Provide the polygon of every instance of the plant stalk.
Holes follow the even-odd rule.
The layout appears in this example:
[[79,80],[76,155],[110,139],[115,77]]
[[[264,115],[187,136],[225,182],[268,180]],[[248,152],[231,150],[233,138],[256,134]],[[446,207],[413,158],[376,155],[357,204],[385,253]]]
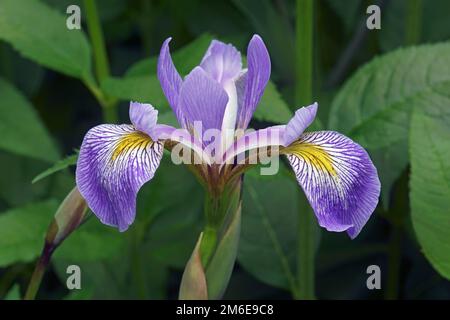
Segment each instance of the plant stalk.
[[423,6],[422,0],[408,0],[406,3],[406,14],[405,37],[405,41],[406,45],[412,45],[416,44],[420,42],[422,26],[422,4]]
[[31,278],[26,292],[23,300],[33,300],[35,299],[41,283],[46,270],[49,264],[52,253],[54,248],[51,244],[46,242],[45,246],[39,259],[38,260],[35,268]]
[[[296,107],[308,105],[312,103],[313,87],[313,34],[314,12],[314,5],[313,0],[297,0],[296,3],[296,71]],[[299,214],[298,244],[297,261],[297,277],[298,287],[296,291],[292,293],[296,299],[301,299],[310,300],[315,299],[315,237],[313,225],[315,222],[311,210],[301,210]]]
[[[110,76],[110,71],[108,58],[103,34],[99,18],[95,0],[84,0],[88,30],[93,52],[97,81],[101,84],[103,80]],[[103,118],[106,123],[116,123],[118,119],[117,103],[103,94],[96,94],[95,96],[99,101],[103,109]]]

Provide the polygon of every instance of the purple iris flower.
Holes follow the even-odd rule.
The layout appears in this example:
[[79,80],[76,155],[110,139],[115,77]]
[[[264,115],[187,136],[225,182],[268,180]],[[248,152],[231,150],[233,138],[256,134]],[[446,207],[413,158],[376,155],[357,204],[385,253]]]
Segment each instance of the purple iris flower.
[[[217,185],[223,185],[240,173],[243,165],[236,162],[237,157],[251,150],[259,150],[265,147],[278,147],[278,154],[286,155],[315,213],[320,225],[330,231],[346,231],[352,239],[356,237],[376,207],[380,192],[380,184],[376,169],[366,151],[348,137],[333,131],[303,132],[313,122],[317,111],[317,103],[299,109],[287,124],[244,133],[259,102],[270,77],[271,67],[269,54],[261,38],[255,34],[249,43],[247,53],[247,68],[243,69],[239,51],[232,45],[213,40],[200,64],[183,79],[176,70],[169,51],[170,38],[163,43],[158,62],[158,76],[164,93],[179,122],[182,130],[157,123],[158,112],[151,105],[132,102],[130,106],[130,119],[132,124],[113,125],[105,124],[94,127],[87,133],[81,146],[76,175],[77,186],[93,212],[105,224],[113,226],[124,232],[135,219],[136,197],[141,186],[152,178],[162,158],[164,148],[170,149],[175,145],[179,144],[191,149],[202,161],[192,166],[202,180],[212,188]],[[202,129],[220,131],[220,136],[214,159],[206,150],[210,143],[202,141],[196,128],[196,123],[201,123]]]

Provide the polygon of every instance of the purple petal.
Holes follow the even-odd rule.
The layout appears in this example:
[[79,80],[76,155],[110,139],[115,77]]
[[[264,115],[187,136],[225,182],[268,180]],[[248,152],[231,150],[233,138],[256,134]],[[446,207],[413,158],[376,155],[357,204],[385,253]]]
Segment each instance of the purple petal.
[[245,98],[238,115],[238,128],[246,129],[255,110],[264,92],[264,90],[269,80],[271,72],[271,66],[270,57],[263,41],[258,35],[254,35],[249,44],[247,52],[248,67],[247,78],[245,89]]
[[145,133],[150,136],[154,140],[158,139],[152,134],[152,130],[155,128],[157,121],[158,116],[158,112],[152,105],[148,104],[143,104],[136,102],[130,102],[129,115],[131,121],[135,128],[140,131]]
[[287,126],[281,125],[277,125],[279,126],[274,126],[263,129],[248,132],[243,136],[236,140],[234,144],[226,151],[223,158],[225,163],[229,163],[232,159],[240,154],[253,149],[259,148],[263,148],[275,146],[283,146],[285,127]]
[[136,130],[130,125],[100,125],[93,128],[87,133],[81,147],[76,172],[76,182],[80,192],[96,216],[105,224],[117,227],[121,231],[125,231],[134,220],[136,208],[136,197],[141,185],[153,178],[155,172],[158,167],[163,154],[163,145],[159,142],[152,141],[146,134]]
[[208,154],[204,152],[202,143],[194,138],[186,129],[175,128],[171,126],[160,124],[158,124],[152,131],[154,135],[160,140],[169,140],[180,143],[187,147],[193,151],[201,158],[205,164],[211,164],[212,162]]
[[196,67],[185,79],[185,80],[180,91],[180,110],[185,116],[187,121],[191,126],[197,121],[201,122],[203,130],[214,128],[220,130],[221,128],[224,113],[228,100],[228,96],[220,84],[215,81],[200,67]]
[[[157,74],[163,91],[170,105],[174,112],[178,117],[179,113],[177,112],[178,106],[178,98],[181,87],[183,82],[181,77],[177,71],[172,60],[169,49],[169,43],[171,40],[171,38],[167,38],[164,42],[161,48],[159,57],[158,61]],[[178,118],[178,119],[182,124],[182,119]]]
[[295,113],[294,117],[292,118],[286,126],[284,141],[284,145],[286,146],[290,144],[294,141],[297,140],[304,131],[314,120],[316,116],[318,106],[317,103],[312,104],[312,105],[298,109]]
[[216,40],[213,40],[201,62],[200,66],[215,80],[223,85],[228,82],[231,81],[238,76],[242,68],[241,56],[238,50],[230,44],[226,44]]
[[346,231],[352,239],[358,235],[377,205],[380,192],[380,183],[376,169],[366,151],[360,146],[347,137],[332,131],[321,131],[317,132],[305,133],[285,150],[298,181],[305,193],[316,215],[320,225],[330,231]]

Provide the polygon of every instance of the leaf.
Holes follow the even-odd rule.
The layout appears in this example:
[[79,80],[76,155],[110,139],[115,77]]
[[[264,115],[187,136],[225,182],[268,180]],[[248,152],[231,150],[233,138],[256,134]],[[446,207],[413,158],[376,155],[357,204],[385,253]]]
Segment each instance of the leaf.
[[25,206],[12,209],[0,214],[0,266],[5,266],[17,262],[29,262],[36,258],[40,253],[42,249],[47,228],[58,206],[57,202],[53,200],[49,200],[44,202],[33,203]]
[[194,249],[191,256],[186,265],[182,278],[179,291],[179,300],[208,300],[208,294],[206,278],[204,269],[201,260],[200,246],[202,238],[203,233],[201,233]]
[[76,164],[78,157],[78,152],[76,152],[76,153],[66,157],[65,158],[58,161],[52,166],[46,170],[37,175],[32,181],[33,184],[55,173],[65,169]]
[[292,112],[282,98],[280,94],[277,90],[273,82],[269,81],[262,98],[254,114],[254,118],[263,121],[278,123],[287,123],[293,116]]
[[429,95],[435,95],[439,87],[450,87],[450,42],[432,45],[426,45],[398,50],[375,59],[364,66],[350,78],[333,101],[330,117],[330,127],[351,137],[361,144],[372,152],[381,179],[384,205],[389,201],[389,194],[392,184],[405,168],[408,162],[407,154],[401,151],[407,149],[411,113],[414,107],[418,105],[425,110],[429,106],[420,102]]
[[131,228],[143,228],[142,245],[152,256],[157,261],[172,268],[183,269],[191,254],[203,225],[203,191],[191,173],[183,166],[175,166],[168,158],[164,158],[153,180],[142,188],[138,197],[137,225]]
[[66,17],[55,10],[37,0],[28,0],[19,2],[14,0],[2,0],[0,3],[0,39],[9,43],[26,57],[53,70],[81,79],[91,79],[91,65],[90,48],[86,38],[82,30],[69,30],[66,26]]
[[107,95],[127,101],[135,101],[143,103],[150,103],[156,108],[161,111],[165,110],[169,110],[169,105],[162,91],[159,81],[155,75],[149,75],[145,76],[140,76],[121,78],[110,77],[105,79],[101,82],[101,88]]
[[261,281],[273,286],[288,289],[295,288],[295,258],[298,236],[297,237],[299,202],[292,199],[298,199],[299,192],[297,182],[280,173],[275,176],[258,176],[258,172],[249,171],[245,176],[243,200],[242,227],[238,258],[239,263],[249,272]]
[[33,107],[20,92],[7,82],[0,78],[0,116],[1,120],[0,125],[0,148],[10,152],[49,162],[55,161],[58,157],[58,152],[50,136],[38,116]]
[[[195,66],[199,65],[203,56],[214,38],[211,34],[205,33],[194,40],[187,45],[176,51],[172,54],[172,58],[176,66],[179,73],[183,76],[187,75]],[[126,73],[126,77],[130,77],[151,75],[155,75],[157,70],[157,62],[158,56],[145,59],[136,63],[129,68]],[[176,45],[176,41],[172,41],[170,45]]]
[[431,94],[439,86],[450,81],[450,42],[432,45],[426,45],[398,50],[375,59],[361,68],[344,86],[334,100],[332,106],[329,124],[331,128],[351,136],[366,147],[371,148],[379,148],[388,146],[400,141],[407,140],[410,115],[412,108],[423,95]]
[[55,252],[54,257],[56,259],[62,259],[75,262],[87,262],[118,256],[123,248],[124,242],[124,236],[114,228],[103,225],[96,217],[92,215],[87,222],[83,224],[65,240]]
[[433,96],[423,99],[422,103],[427,105],[431,108],[426,111],[420,108],[415,109],[412,119],[410,137],[411,176],[410,181],[410,197],[413,226],[419,242],[425,255],[437,271],[443,276],[450,280],[450,161],[450,114],[448,106],[450,105],[450,90],[447,86],[445,99],[442,91],[438,92]]

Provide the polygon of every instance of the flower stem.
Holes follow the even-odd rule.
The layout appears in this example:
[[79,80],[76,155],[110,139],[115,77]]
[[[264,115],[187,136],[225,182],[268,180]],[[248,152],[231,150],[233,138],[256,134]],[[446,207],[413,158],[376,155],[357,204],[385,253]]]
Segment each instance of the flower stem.
[[[296,90],[297,94],[296,98],[297,106],[304,106],[312,103],[313,66],[313,31],[314,9],[313,0],[296,0],[296,52],[297,61],[296,70]],[[303,210],[299,211],[299,218],[297,264],[298,289],[293,294],[296,299],[306,299],[310,300],[315,298],[314,280],[315,278],[315,262],[315,249],[314,218],[311,210]]]
[[[84,0],[84,5],[86,13],[88,31],[93,51],[96,75],[98,82],[100,83],[110,75],[109,63],[102,31],[95,0]],[[112,123],[116,123],[118,118],[117,111],[117,102],[101,94],[96,96],[100,103],[103,109],[103,117],[105,122]]]
[[420,40],[421,36],[422,22],[422,0],[408,0],[406,6],[406,21],[405,30],[406,32],[405,37],[405,41],[406,45],[412,45],[417,44]]
[[53,252],[53,248],[51,244],[46,243],[39,259],[37,263],[33,273],[23,300],[34,300],[38,291],[43,277],[50,261],[51,256]]

